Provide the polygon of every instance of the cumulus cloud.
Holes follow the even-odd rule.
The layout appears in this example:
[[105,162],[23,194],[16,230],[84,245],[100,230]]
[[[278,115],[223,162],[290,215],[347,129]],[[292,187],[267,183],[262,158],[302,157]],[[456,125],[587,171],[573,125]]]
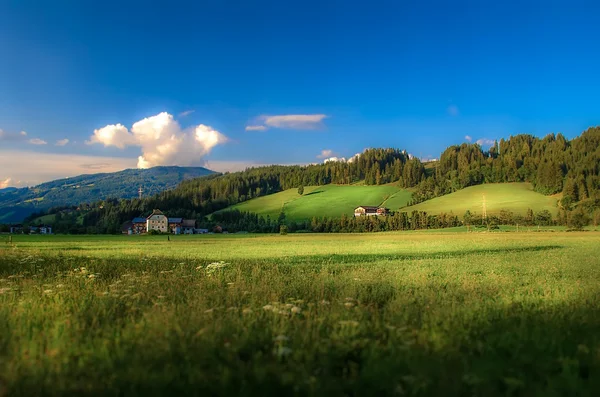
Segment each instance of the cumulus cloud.
[[468,135],[467,134],[464,138],[466,141],[471,142],[472,142],[472,137]]
[[68,144],[69,143],[69,139],[65,138],[66,139],[57,140],[55,144],[55,146],[64,146]]
[[476,141],[476,143],[483,147],[484,146],[490,146],[494,145],[495,141],[491,139],[485,138],[481,138]]
[[263,115],[256,118],[256,123],[253,124],[246,127],[246,131],[263,131],[269,128],[304,130],[313,130],[321,127],[325,118],[328,116],[324,114],[292,114],[290,115]]
[[3,180],[0,180],[0,189],[3,189],[9,187],[9,185],[12,179],[10,177]]
[[333,157],[325,158],[323,161],[323,163],[336,162],[346,162],[346,160],[344,157],[340,157],[332,156]]
[[250,126],[246,126],[245,129],[247,131],[263,131],[267,130],[267,127],[263,125],[248,125]]
[[20,134],[22,136],[27,136],[27,132],[25,131],[21,131]]
[[447,113],[451,116],[458,116],[459,114],[459,108],[455,105],[449,105],[447,109]]
[[46,145],[47,143],[46,141],[39,138],[34,138],[27,141],[31,144],[36,145]]
[[91,144],[98,143],[123,149],[127,146],[136,146],[141,148],[142,154],[138,158],[138,168],[147,168],[162,165],[186,165],[203,164],[202,157],[210,153],[211,149],[219,144],[227,142],[227,137],[211,127],[203,124],[183,130],[170,114],[163,112],[157,115],[143,119],[133,124],[130,131],[122,124],[108,125],[94,131],[94,135],[86,143]]

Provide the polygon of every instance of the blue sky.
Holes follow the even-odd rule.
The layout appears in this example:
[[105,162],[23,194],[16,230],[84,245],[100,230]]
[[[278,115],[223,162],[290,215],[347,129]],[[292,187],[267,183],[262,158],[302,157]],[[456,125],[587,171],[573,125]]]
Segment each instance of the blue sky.
[[[589,126],[600,124],[600,30],[596,27],[600,6],[594,1],[452,1],[388,1],[366,2],[340,1],[221,1],[169,2],[157,7],[146,2],[28,1],[0,1],[0,158],[0,185],[22,185],[93,170],[112,170],[140,164],[139,155],[150,165],[165,163],[205,164],[221,171],[255,164],[316,162],[333,155],[349,157],[367,147],[397,147],[422,157],[435,157],[449,145],[471,140],[500,138],[524,132],[540,136],[557,131],[573,138]],[[27,168],[12,160],[26,155],[41,162]],[[263,126],[263,130],[246,131],[248,126]],[[170,136],[180,143],[170,146]],[[158,127],[161,139],[153,140]],[[134,129],[135,122],[149,118]],[[197,126],[204,126],[199,138]]]

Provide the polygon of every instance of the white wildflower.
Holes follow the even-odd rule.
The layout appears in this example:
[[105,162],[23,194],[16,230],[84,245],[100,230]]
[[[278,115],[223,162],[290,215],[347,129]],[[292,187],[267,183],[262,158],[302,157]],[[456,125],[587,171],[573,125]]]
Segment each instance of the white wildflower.
[[244,308],[242,311],[243,314],[249,314],[253,312],[252,309],[248,308]]
[[290,339],[286,336],[281,334],[277,336],[274,339],[275,342],[280,342],[278,343],[284,342],[289,340]]
[[278,357],[285,357],[291,354],[292,353],[292,349],[288,347],[284,346],[279,346],[276,353]]
[[263,308],[262,306],[263,310],[269,311],[273,309],[273,306],[269,304],[268,304],[266,305],[264,305]]
[[297,314],[301,313],[301,308],[297,306],[295,306],[291,308],[291,312],[295,314]]

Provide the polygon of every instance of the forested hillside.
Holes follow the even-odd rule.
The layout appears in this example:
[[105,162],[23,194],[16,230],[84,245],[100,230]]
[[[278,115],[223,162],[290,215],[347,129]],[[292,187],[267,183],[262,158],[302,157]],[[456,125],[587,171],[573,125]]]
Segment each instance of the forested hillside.
[[182,181],[207,175],[214,174],[214,172],[202,167],[174,167],[155,167],[147,169],[129,169],[113,173],[103,173],[82,175],[48,182],[32,187],[16,189],[12,188],[0,190],[0,222],[15,222],[20,221],[31,213],[48,210],[52,207],[76,206],[83,203],[92,203],[109,198],[125,199],[137,197],[139,187],[143,187],[143,195],[151,196],[168,189],[174,188]]
[[486,152],[477,144],[464,144],[450,147],[443,152],[432,175],[420,182],[413,197],[415,203],[456,191],[465,187],[485,183],[522,182],[531,182],[536,191],[547,195],[563,192],[562,205],[567,208],[578,201],[596,200],[600,198],[600,126],[589,129],[569,142],[562,134],[550,134],[541,139],[530,135],[518,135],[496,143]]
[[561,192],[563,197],[559,204],[561,211],[570,211],[577,208],[590,214],[600,205],[600,128],[594,127],[570,141],[560,134],[539,138],[529,135],[518,135],[498,142],[487,151],[477,144],[465,144],[448,147],[441,155],[439,161],[426,169],[422,162],[397,149],[370,149],[348,162],[335,162],[306,166],[272,166],[249,169],[245,171],[184,181],[176,188],[145,199],[107,200],[85,207],[81,211],[62,218],[65,225],[73,225],[76,219],[79,231],[94,232],[117,232],[123,221],[145,214],[158,207],[170,216],[182,216],[201,220],[207,215],[241,202],[300,186],[320,186],[332,183],[346,185],[362,181],[367,185],[379,185],[393,183],[402,188],[414,188],[411,205],[456,191],[465,187],[485,183],[530,182],[536,191],[548,195]]

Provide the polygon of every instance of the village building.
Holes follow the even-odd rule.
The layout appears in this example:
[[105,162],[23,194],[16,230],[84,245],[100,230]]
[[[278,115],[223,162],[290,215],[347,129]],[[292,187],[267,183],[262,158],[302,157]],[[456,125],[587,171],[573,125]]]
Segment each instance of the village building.
[[182,224],[182,234],[194,234],[196,227],[196,220],[192,219],[183,219]]
[[17,224],[15,225],[11,225],[10,228],[10,233],[13,234],[22,233],[23,231],[23,225],[21,224]]
[[132,234],[142,234],[147,232],[147,219],[142,217],[137,217],[132,220]]
[[168,219],[159,209],[155,209],[150,216],[146,218],[146,228],[147,232],[154,230],[159,232],[166,233],[168,232]]
[[183,219],[181,218],[168,218],[169,232],[177,235],[182,233],[182,227]]
[[366,216],[381,216],[386,215],[390,212],[389,211],[388,209],[384,207],[370,206],[360,206],[355,208],[354,213],[355,217]]

